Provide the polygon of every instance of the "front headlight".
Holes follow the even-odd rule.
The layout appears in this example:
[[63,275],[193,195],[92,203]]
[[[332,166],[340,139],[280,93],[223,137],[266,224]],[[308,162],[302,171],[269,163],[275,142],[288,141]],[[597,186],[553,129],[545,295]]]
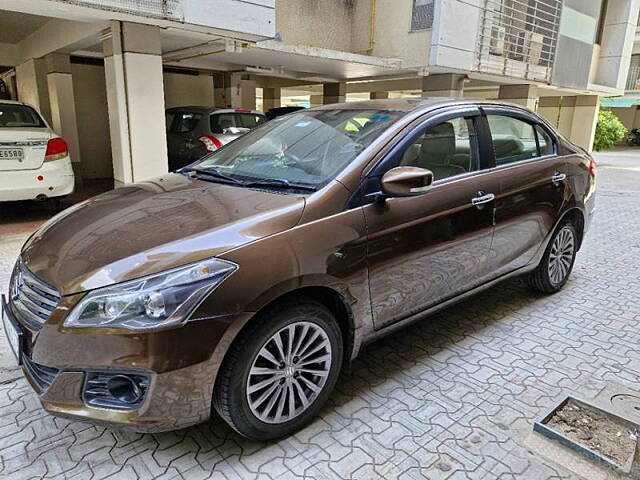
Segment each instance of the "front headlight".
[[238,268],[236,264],[218,259],[209,259],[200,262],[138,279],[91,291],[74,307],[64,323],[65,327],[118,328],[140,331],[183,324],[193,310],[204,298],[214,288]]

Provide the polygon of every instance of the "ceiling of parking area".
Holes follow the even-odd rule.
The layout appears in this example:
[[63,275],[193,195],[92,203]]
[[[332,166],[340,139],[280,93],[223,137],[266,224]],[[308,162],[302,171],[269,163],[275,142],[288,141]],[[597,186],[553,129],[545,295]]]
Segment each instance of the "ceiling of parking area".
[[0,43],[5,43],[14,44],[19,42],[28,36],[47,22],[51,18],[22,13],[7,11],[0,11]]

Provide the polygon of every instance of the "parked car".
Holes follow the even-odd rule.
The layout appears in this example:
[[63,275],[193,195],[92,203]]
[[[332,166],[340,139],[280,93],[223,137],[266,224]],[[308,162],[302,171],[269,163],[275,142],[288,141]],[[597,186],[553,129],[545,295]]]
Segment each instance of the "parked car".
[[39,200],[64,197],[72,193],[74,188],[74,175],[66,142],[53,131],[35,109],[22,103],[8,100],[0,100],[0,201]]
[[266,121],[266,117],[258,111],[243,109],[223,109],[212,107],[189,106],[169,108],[166,112],[166,119],[169,165],[169,170],[174,171],[192,163],[208,153],[216,150]]
[[264,113],[267,119],[268,120],[273,120],[274,118],[305,109],[305,107],[299,106],[288,106],[286,107],[279,107],[270,109]]
[[102,194],[68,209],[36,231],[24,245],[12,275],[9,299],[2,298],[5,331],[28,380],[41,398],[43,407],[53,414],[127,427],[139,431],[172,430],[207,420],[213,409],[241,435],[263,440],[293,433],[313,418],[331,394],[343,364],[355,359],[363,345],[515,275],[526,275],[534,288],[545,293],[557,293],[566,283],[591,220],[595,202],[595,163],[588,153],[566,140],[547,122],[524,108],[483,101],[428,99],[338,104],[305,110],[267,122],[188,169]]

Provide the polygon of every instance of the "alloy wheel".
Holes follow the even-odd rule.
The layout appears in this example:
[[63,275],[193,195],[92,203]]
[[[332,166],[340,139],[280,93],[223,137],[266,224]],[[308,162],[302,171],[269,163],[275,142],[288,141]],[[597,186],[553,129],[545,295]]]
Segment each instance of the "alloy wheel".
[[558,285],[565,280],[570,271],[575,251],[575,240],[573,232],[571,228],[564,226],[558,233],[554,239],[549,255],[548,268],[549,278],[554,285]]
[[246,385],[246,395],[251,412],[260,420],[266,423],[284,423],[296,417],[309,408],[322,390],[331,369],[332,353],[330,341],[325,331],[315,323],[302,321],[292,323],[282,328],[264,343],[252,363]]

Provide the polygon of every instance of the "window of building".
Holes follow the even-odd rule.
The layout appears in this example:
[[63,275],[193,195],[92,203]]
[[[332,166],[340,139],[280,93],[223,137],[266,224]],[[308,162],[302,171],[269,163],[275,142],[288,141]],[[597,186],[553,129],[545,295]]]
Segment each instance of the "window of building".
[[414,0],[413,4],[411,28],[411,31],[428,29],[432,28],[434,18],[434,0]]

